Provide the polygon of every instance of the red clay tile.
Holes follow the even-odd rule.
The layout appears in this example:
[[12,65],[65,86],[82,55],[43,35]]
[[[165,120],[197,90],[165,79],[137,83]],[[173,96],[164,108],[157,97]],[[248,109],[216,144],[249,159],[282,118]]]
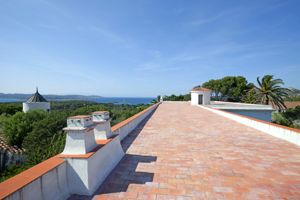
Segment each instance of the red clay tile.
[[126,151],[125,157],[114,170],[95,194],[94,199],[116,199],[116,195],[122,195],[117,198],[125,199],[128,192],[128,199],[152,199],[156,196],[156,199],[290,199],[300,199],[300,148],[292,144],[238,123],[198,107],[191,106],[187,103],[163,102],[148,121],[133,131],[121,144]]

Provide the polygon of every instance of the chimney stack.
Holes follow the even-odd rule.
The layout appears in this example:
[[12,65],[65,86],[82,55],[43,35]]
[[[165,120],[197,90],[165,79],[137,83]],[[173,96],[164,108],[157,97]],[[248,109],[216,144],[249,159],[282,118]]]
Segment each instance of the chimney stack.
[[93,150],[97,145],[95,141],[94,134],[94,130],[93,132],[94,126],[92,116],[88,115],[78,115],[80,116],[75,116],[67,118],[67,127],[63,129],[68,132],[67,133],[66,144],[62,154],[69,155],[85,154]]
[[112,136],[111,125],[110,126],[111,119],[108,111],[97,111],[92,113],[92,118],[95,125],[95,126],[94,130],[95,140],[102,139],[107,139],[111,137]]

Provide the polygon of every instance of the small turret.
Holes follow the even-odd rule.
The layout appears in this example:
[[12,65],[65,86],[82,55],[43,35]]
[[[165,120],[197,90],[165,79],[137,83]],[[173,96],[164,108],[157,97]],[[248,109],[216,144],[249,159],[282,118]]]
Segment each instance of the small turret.
[[27,101],[23,103],[23,112],[25,112],[25,113],[31,110],[38,110],[38,109],[47,111],[48,113],[50,110],[50,102],[49,102],[38,92],[38,88],[36,88],[36,93],[33,94]]

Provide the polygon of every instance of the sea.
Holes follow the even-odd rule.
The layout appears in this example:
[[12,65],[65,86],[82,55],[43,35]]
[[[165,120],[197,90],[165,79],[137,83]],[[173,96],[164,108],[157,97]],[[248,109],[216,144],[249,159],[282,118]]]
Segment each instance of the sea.
[[[121,104],[137,105],[138,104],[147,104],[151,103],[152,100],[156,98],[146,97],[101,97],[99,98],[94,98],[88,99],[90,98],[81,99],[80,100],[93,101],[99,103],[111,103],[120,105]],[[26,101],[23,99],[5,98],[0,98],[0,102],[21,102]],[[79,100],[79,99],[58,99],[57,101],[75,100]],[[56,101],[55,98],[54,101]]]

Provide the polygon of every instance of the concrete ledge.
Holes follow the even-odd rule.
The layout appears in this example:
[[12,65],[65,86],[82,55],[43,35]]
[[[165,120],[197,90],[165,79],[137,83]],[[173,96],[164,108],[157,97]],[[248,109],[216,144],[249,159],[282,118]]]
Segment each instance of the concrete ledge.
[[261,120],[232,113],[222,110],[220,110],[213,108],[199,105],[199,107],[208,110],[217,114],[225,117],[240,123],[266,133],[275,137],[285,140],[298,146],[300,146],[300,130],[298,129],[288,127]]

